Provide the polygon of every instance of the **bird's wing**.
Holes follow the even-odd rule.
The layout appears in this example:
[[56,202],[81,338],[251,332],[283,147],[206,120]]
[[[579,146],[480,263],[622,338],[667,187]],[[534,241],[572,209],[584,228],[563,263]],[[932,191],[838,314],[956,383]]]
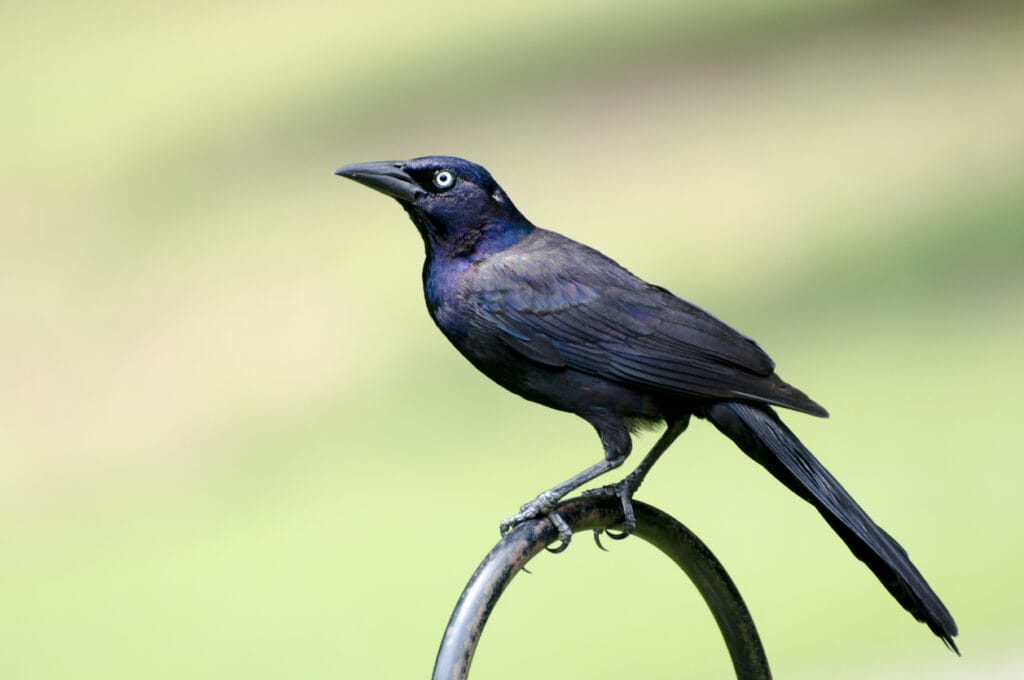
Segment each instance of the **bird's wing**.
[[480,270],[473,287],[480,316],[510,348],[537,364],[558,368],[565,367],[649,390],[695,399],[726,398],[753,399],[823,415],[824,409],[774,375],[774,363],[756,343],[718,319],[660,287],[649,285],[597,251],[546,231],[547,244],[494,260]]

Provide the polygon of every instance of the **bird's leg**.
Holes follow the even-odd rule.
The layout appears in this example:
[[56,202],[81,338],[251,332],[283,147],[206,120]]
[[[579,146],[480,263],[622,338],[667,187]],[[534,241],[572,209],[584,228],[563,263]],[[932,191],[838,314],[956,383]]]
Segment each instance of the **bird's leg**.
[[533,500],[521,506],[520,512],[500,522],[500,530],[503,535],[520,523],[539,516],[548,516],[558,530],[561,545],[551,551],[560,553],[568,546],[572,535],[571,527],[556,513],[550,512],[558,500],[575,489],[603,474],[620,466],[626,458],[626,453],[612,459],[602,459],[564,482],[541,493]]
[[[647,474],[660,457],[682,432],[687,428],[689,421],[689,415],[681,419],[670,422],[666,430],[636,468],[620,482],[584,492],[583,496],[590,495],[613,495],[618,497],[621,501],[623,509],[623,531],[617,535],[606,530],[608,537],[618,540],[625,538],[636,528],[636,519],[632,501],[632,497],[643,481]],[[599,540],[600,530],[595,530],[595,539],[602,548]]]

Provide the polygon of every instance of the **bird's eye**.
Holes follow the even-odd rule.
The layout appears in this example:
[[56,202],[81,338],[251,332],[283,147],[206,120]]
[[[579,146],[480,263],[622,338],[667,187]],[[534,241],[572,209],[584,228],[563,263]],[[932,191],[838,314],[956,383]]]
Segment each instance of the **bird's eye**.
[[455,177],[453,173],[447,170],[438,170],[433,177],[433,182],[436,187],[443,190],[452,187],[455,181]]

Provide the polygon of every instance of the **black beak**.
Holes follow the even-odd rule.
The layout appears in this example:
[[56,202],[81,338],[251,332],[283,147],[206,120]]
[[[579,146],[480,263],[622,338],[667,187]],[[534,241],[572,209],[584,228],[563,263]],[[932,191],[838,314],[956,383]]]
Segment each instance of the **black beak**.
[[383,161],[351,164],[337,169],[334,174],[351,179],[405,203],[411,203],[420,195],[424,193],[422,188],[407,174],[402,169],[402,163],[397,161]]

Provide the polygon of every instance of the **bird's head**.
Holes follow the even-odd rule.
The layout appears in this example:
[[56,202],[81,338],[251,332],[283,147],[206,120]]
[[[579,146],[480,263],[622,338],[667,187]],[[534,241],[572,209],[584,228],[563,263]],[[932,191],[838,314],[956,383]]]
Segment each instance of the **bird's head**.
[[448,156],[428,156],[402,161],[385,161],[350,164],[335,170],[336,175],[349,178],[394,198],[405,208],[423,237],[428,253],[442,253],[463,257],[486,254],[509,246],[533,229],[485,168],[460,158]]

